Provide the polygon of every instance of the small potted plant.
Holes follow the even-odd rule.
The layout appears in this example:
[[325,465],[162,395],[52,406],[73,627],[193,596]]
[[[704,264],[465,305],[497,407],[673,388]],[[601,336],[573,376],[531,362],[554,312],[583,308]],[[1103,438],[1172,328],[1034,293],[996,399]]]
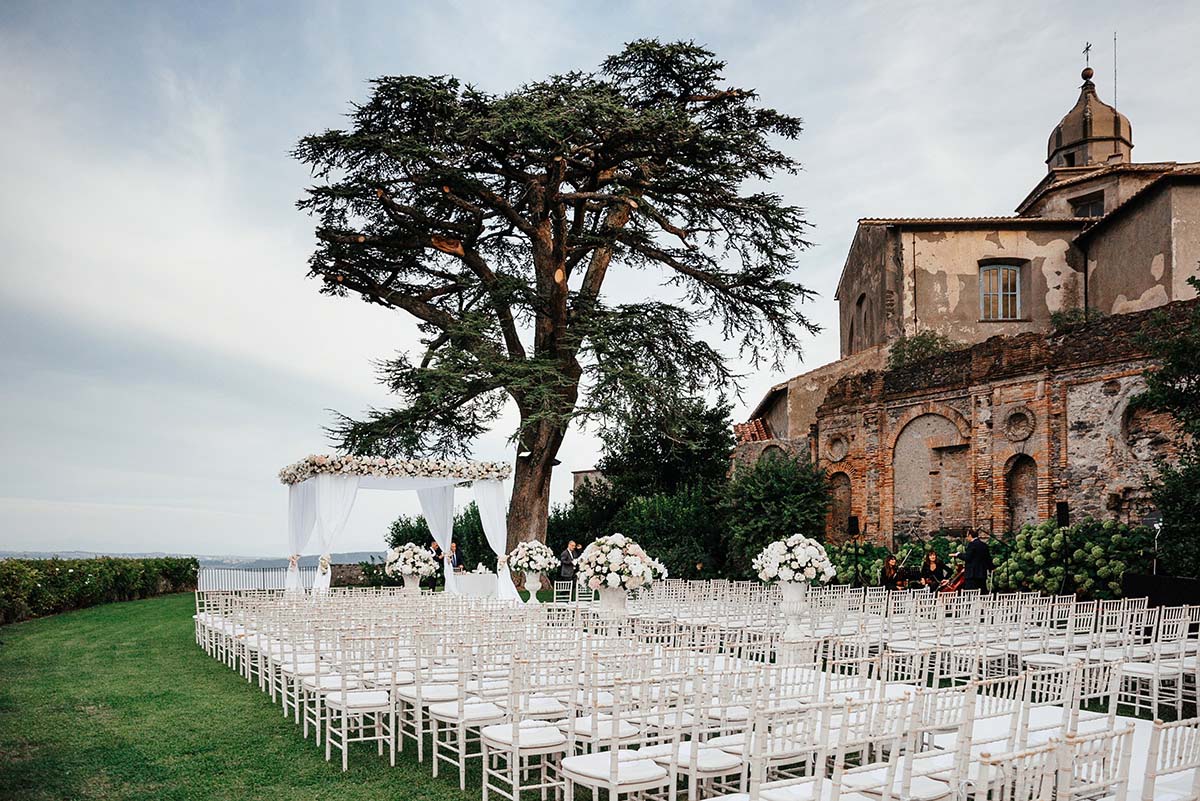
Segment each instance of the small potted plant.
[[538,541],[519,542],[507,558],[509,569],[524,573],[525,587],[529,594],[528,604],[538,605],[537,593],[541,586],[542,576],[554,570],[559,564],[558,558],[549,547]]

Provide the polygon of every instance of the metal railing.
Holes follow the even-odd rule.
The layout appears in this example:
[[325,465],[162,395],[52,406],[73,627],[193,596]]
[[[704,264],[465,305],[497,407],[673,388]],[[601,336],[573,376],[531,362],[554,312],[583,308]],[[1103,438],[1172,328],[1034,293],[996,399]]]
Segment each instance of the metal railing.
[[[201,567],[198,571],[197,585],[198,591],[243,590],[255,589],[276,590],[284,589],[288,567],[245,568]],[[317,566],[301,566],[299,570],[302,588],[311,589],[317,570]]]

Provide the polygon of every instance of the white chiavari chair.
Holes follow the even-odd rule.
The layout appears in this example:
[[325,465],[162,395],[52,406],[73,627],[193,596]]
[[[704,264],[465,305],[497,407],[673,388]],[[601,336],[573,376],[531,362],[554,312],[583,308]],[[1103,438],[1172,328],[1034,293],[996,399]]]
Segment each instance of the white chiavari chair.
[[1158,720],[1154,721],[1147,755],[1145,777],[1141,794],[1141,801],[1200,801],[1200,718],[1189,718],[1168,723]]

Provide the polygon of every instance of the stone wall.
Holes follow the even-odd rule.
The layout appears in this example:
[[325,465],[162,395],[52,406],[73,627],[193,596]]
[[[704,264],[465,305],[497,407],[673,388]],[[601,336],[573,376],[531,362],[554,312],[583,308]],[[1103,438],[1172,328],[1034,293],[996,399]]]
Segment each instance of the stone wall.
[[365,580],[361,564],[355,563],[353,564],[336,564],[332,565],[331,586],[337,587],[356,586],[360,586],[365,584]]
[[[850,515],[875,539],[886,544],[894,533],[957,531],[973,526],[999,535],[1025,523],[1052,518],[1062,502],[1076,520],[1084,516],[1139,521],[1149,510],[1145,481],[1152,473],[1156,458],[1174,455],[1173,429],[1169,418],[1140,409],[1130,402],[1144,387],[1143,371],[1150,365],[1137,338],[1152,312],[1110,317],[1068,334],[1046,338],[1032,333],[998,338],[894,372],[873,371],[847,376],[831,386],[817,412],[812,437],[818,462],[837,484],[837,510],[830,515],[828,535],[835,540],[847,531]],[[1182,319],[1194,302],[1170,304],[1159,312]]]

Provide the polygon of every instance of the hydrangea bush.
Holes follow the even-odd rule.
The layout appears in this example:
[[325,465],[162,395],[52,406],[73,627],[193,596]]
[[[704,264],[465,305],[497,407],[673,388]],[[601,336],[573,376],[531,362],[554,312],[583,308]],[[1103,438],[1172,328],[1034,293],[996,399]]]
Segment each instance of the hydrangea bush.
[[413,543],[407,543],[398,547],[389,549],[384,569],[386,574],[390,576],[398,574],[405,575],[416,575],[422,578],[426,578],[435,574],[438,569],[438,564],[429,551]]
[[819,542],[800,534],[795,534],[784,540],[779,540],[771,543],[754,559],[753,567],[760,579],[766,582],[778,581],[787,582],[826,583],[836,576],[836,571],[823,545]]
[[549,573],[559,566],[559,560],[552,550],[543,543],[536,541],[525,541],[518,544],[509,555],[508,562],[510,569],[517,572],[543,574]]
[[649,584],[656,579],[667,577],[667,570],[662,563],[648,556],[637,543],[621,534],[617,533],[597,538],[587,547],[576,565],[578,580],[591,589],[607,588],[632,590]]
[[1121,597],[1124,572],[1151,573],[1153,557],[1153,532],[1144,527],[1133,527],[1110,520],[1101,522],[1090,518],[1067,528],[1059,528],[1053,520],[1022,528],[1013,539],[1007,556],[1002,560],[993,555],[997,567],[992,577],[995,591],[1035,590],[1051,594],[1075,592],[1085,598],[1109,599]]

